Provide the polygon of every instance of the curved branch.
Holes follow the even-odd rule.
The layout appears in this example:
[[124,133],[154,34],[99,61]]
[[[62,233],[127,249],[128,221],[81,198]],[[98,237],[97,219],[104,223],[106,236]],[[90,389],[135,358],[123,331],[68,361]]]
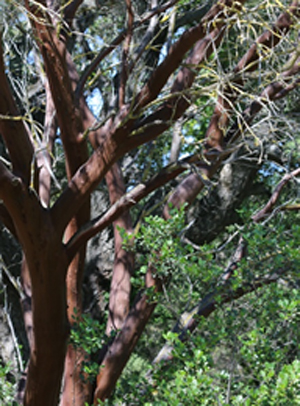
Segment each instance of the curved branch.
[[[215,48],[219,46],[224,34],[224,29],[221,27],[214,30],[204,38],[197,42],[191,54],[185,61],[185,65],[179,72],[172,86],[170,98],[164,103],[153,113],[148,116],[144,119],[136,123],[129,138],[128,143],[133,144],[138,143],[138,145],[151,141],[170,127],[187,109],[190,105],[190,99],[187,91],[192,86],[196,73],[199,69],[201,62],[209,57]],[[186,66],[192,66],[192,68]]]
[[[278,281],[287,270],[279,269],[268,276],[256,278],[250,283],[249,282],[245,283],[233,290],[232,289],[231,283],[226,284],[225,286],[216,290],[216,291],[205,296],[196,307],[189,312],[183,315],[184,321],[184,325],[182,328],[182,322],[177,323],[172,332],[179,333],[178,338],[182,341],[187,340],[187,332],[192,333],[196,328],[201,320],[202,317],[207,318],[216,310],[225,304],[244,296],[245,295],[255,291],[260,288]],[[174,350],[174,346],[167,344],[165,344],[153,361],[153,364],[169,361],[173,359],[172,351]]]
[[67,6],[64,11],[64,18],[70,27],[78,9],[83,2],[85,0],[72,0],[70,1],[69,1]]
[[279,198],[283,188],[289,181],[293,179],[300,174],[300,168],[296,169],[290,173],[286,174],[278,184],[275,189],[270,199],[263,209],[262,209],[251,218],[255,222],[260,222],[270,214]]

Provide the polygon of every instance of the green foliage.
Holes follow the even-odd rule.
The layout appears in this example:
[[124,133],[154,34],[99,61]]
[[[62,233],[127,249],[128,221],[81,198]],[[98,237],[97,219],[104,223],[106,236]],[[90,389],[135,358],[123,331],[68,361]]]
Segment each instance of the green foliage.
[[[135,237],[134,243],[135,245],[134,249],[138,254],[138,262],[139,270],[132,279],[133,284],[142,286],[143,280],[140,278],[144,276],[149,265],[153,265],[154,269],[155,275],[167,280],[171,273],[181,265],[177,258],[182,258],[186,251],[180,241],[180,237],[184,223],[184,208],[177,210],[171,210],[171,220],[165,220],[159,216],[149,216],[145,218],[138,233]],[[132,246],[131,241],[133,237],[132,235],[127,236],[123,234],[124,244],[125,250]]]
[[104,326],[87,314],[83,314],[82,316],[78,317],[74,308],[75,317],[74,315],[74,322],[71,329],[69,341],[78,352],[78,354],[83,354],[85,359],[82,364],[82,379],[86,379],[92,381],[99,372],[99,364],[93,360],[105,342],[106,338],[104,330]]
[[[278,282],[259,289],[229,304],[222,304],[222,296],[219,297],[217,309],[208,319],[201,319],[197,332],[183,344],[175,333],[167,333],[188,302],[190,308],[215,287],[236,245],[236,239],[225,245],[219,255],[214,245],[204,245],[198,250],[181,243],[180,252],[176,247],[176,240],[180,241],[182,220],[176,219],[179,228],[167,228],[160,218],[147,218],[136,243],[145,250],[144,260],[153,260],[165,269],[151,250],[160,250],[165,244],[165,252],[170,251],[170,258],[164,262],[172,261],[172,278],[165,287],[165,293],[161,296],[152,324],[141,339],[133,363],[129,364],[117,386],[114,398],[108,404],[146,405],[150,406],[165,405],[245,405],[290,406],[299,404],[299,381],[300,333],[298,328],[300,320],[299,279],[300,253],[299,254],[300,238],[299,213],[278,214],[263,224],[255,224],[249,219],[253,212],[253,205],[247,205],[239,212],[247,227],[233,225],[226,230],[231,235],[239,230],[248,244],[248,255],[240,264],[228,288],[233,292],[241,286],[250,287],[255,279],[279,274]],[[150,363],[166,340],[173,348],[173,359],[171,364],[150,367]]]
[[18,404],[14,401],[15,393],[15,386],[16,388],[15,382],[12,382],[11,379],[8,379],[8,376],[11,376],[11,371],[12,369],[10,364],[2,365],[0,362],[0,404],[3,406],[15,406]]
[[116,389],[115,396],[108,404],[113,405],[141,405],[155,406],[162,405],[213,405],[242,405],[292,406],[299,404],[300,367],[299,358],[300,354],[299,309],[299,297],[297,289],[291,290],[283,283],[265,288],[227,306],[222,307],[208,319],[202,319],[196,335],[190,336],[188,342],[182,343],[174,333],[168,333],[163,336],[173,348],[173,359],[171,364],[157,365],[149,374],[149,364],[140,356],[135,356],[133,363],[127,367]]

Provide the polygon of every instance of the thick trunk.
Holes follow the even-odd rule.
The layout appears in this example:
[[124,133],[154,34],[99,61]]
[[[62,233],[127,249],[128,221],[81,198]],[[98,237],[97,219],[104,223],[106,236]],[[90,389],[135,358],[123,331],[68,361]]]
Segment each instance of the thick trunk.
[[34,344],[31,350],[24,401],[24,406],[57,406],[61,387],[61,381],[63,372],[67,341],[69,331],[66,310],[66,300],[65,277],[67,262],[64,256],[63,249],[58,247],[54,250],[45,249],[44,251],[41,245],[33,254],[34,258],[27,259],[32,277],[33,306],[34,336]]
[[[13,198],[9,198],[7,194],[5,195],[7,199],[6,203],[11,212],[15,214],[15,223],[19,239],[23,248],[30,275],[32,295],[32,309],[34,330],[27,377],[24,400],[24,406],[57,406],[60,392],[69,329],[67,317],[66,288],[65,278],[68,265],[68,259],[61,238],[53,224],[50,213],[41,206],[34,192],[28,191],[21,186]],[[15,211],[18,206],[20,211]]]

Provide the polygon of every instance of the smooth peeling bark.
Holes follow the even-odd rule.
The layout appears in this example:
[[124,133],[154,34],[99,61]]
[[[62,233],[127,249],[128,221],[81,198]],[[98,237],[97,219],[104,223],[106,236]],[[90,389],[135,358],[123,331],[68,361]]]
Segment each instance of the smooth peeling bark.
[[21,183],[7,185],[4,202],[14,219],[19,240],[24,251],[30,275],[32,294],[32,302],[34,333],[33,345],[31,349],[24,401],[24,406],[36,406],[40,405],[51,406],[57,406],[59,397],[68,335],[69,331],[66,308],[66,293],[65,280],[68,263],[68,259],[63,245],[54,227],[48,211],[42,208],[35,193],[26,189]]
[[57,406],[61,385],[67,340],[69,332],[66,309],[66,296],[65,279],[68,261],[65,249],[55,228],[48,210],[42,207],[35,192],[25,186],[21,179],[13,176],[4,166],[0,165],[0,195],[14,222],[18,238],[24,251],[30,275],[31,284],[34,333],[33,347],[31,348],[24,402],[24,406]]
[[36,244],[40,250],[34,253],[34,261],[28,261],[31,272],[38,274],[32,280],[33,303],[34,345],[31,350],[25,393],[24,402],[24,406],[57,406],[60,393],[69,328],[66,311],[66,300],[65,277],[67,262],[63,250],[57,247],[46,254],[42,246]]
[[57,129],[57,123],[55,106],[53,100],[50,89],[48,80],[45,81],[46,101],[46,107],[44,123],[44,129],[41,150],[37,152],[37,165],[39,169],[39,196],[42,203],[45,207],[49,207],[50,201],[51,178],[52,164],[51,153],[52,155]]
[[74,348],[70,343],[67,348],[67,349],[64,367],[64,382],[63,391],[60,402],[60,406],[82,406],[90,403],[91,399],[92,384],[88,379],[83,372],[83,361],[87,362],[89,358],[86,353],[82,350]]
[[[57,126],[55,114],[55,108],[49,87],[48,80],[45,84],[46,94],[46,107],[43,138],[42,143],[42,148],[38,151],[36,155],[38,171],[38,185],[39,195],[41,202],[44,207],[48,207],[50,202],[51,174],[51,153],[53,149]],[[32,290],[29,269],[24,254],[21,269],[21,282],[23,294],[21,301],[25,328],[30,348],[34,347],[33,317],[32,310]],[[26,383],[28,365],[19,383],[18,388],[18,400],[19,402],[23,401],[24,393],[23,389]]]
[[[145,292],[141,292],[137,297],[125,321],[121,330],[117,335],[112,344],[108,349],[101,366],[100,371],[97,377],[97,384],[94,396],[94,406],[99,405],[98,400],[103,401],[111,396],[111,394],[122,372],[154,310],[158,302],[152,300]],[[146,276],[146,288],[153,288],[155,293],[161,292],[162,284],[158,278],[153,278],[151,266],[149,267]]]
[[[109,312],[106,333],[109,336],[113,330],[119,330],[122,326],[128,314],[130,303],[131,282],[130,280],[134,265],[134,252],[123,249],[123,244],[122,231],[128,233],[132,233],[132,225],[130,213],[129,211],[125,211],[113,224],[114,232],[114,249],[115,253],[113,270],[110,290],[109,305]],[[115,204],[126,192],[124,181],[119,163],[115,163],[106,175],[106,181],[108,188],[111,205]]]
[[29,268],[28,267],[25,256],[23,255],[22,263],[21,268],[21,283],[23,294],[21,301],[22,308],[23,312],[24,323],[28,341],[30,348],[34,345],[33,321],[32,308],[32,292],[30,276]]
[[[69,343],[67,351],[65,362],[64,379],[64,383],[62,395],[60,403],[61,406],[81,406],[90,401],[91,391],[91,385],[89,381],[82,378],[83,361],[87,360],[87,354],[82,350],[78,350]],[[70,325],[72,327],[74,323],[80,321],[82,310],[82,289],[85,260],[86,247],[85,243],[79,250],[74,258],[68,268],[66,280],[67,288],[67,312]],[[72,219],[67,228],[65,235],[66,242],[70,239],[78,229],[79,225],[83,224],[89,220],[89,205],[85,204],[81,209],[76,219]]]

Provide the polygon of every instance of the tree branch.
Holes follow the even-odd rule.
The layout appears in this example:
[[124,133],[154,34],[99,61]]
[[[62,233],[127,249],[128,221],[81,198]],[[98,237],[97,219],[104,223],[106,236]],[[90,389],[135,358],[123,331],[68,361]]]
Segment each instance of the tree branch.
[[259,222],[266,218],[271,212],[279,198],[283,188],[289,181],[293,179],[300,174],[300,168],[296,169],[290,173],[286,174],[278,184],[275,189],[270,199],[263,209],[262,208],[259,212],[252,216],[252,220],[255,222]]
[[128,21],[127,31],[123,48],[122,59],[122,67],[120,79],[119,94],[119,107],[120,109],[124,106],[125,102],[125,95],[126,83],[128,78],[129,70],[128,58],[129,54],[129,49],[132,37],[133,32],[134,16],[131,0],[125,0],[127,9]]
[[157,302],[152,300],[147,291],[151,290],[150,294],[154,294],[160,292],[162,288],[159,278],[155,278],[155,271],[149,266],[145,278],[145,289],[138,294],[134,303],[124,323],[122,328],[107,351],[101,366],[97,379],[97,385],[94,397],[94,405],[97,405],[98,399],[103,401],[109,397],[136,344],[140,337],[144,329],[156,306]]
[[53,148],[56,135],[57,125],[56,112],[48,82],[47,79],[45,84],[46,98],[46,107],[44,125],[44,129],[43,138],[40,145],[39,149],[36,154],[37,160],[37,165],[39,169],[39,193],[40,199],[42,203],[45,207],[49,207],[50,199],[51,175],[55,180],[55,176],[52,171],[51,155]]
[[64,11],[64,19],[68,24],[70,27],[78,9],[83,2],[85,0],[72,0],[70,1],[69,1],[67,6]]
[[[277,82],[273,82],[265,88],[257,100],[251,103],[249,107],[245,109],[241,116],[238,116],[235,122],[227,132],[224,138],[225,146],[224,151],[216,151],[217,153],[212,156],[212,169],[208,172],[207,170],[203,172],[204,177],[208,177],[209,178],[215,173],[222,163],[230,150],[230,146],[237,140],[245,129],[247,129],[255,117],[263,107],[265,105],[271,101],[279,98],[278,95],[285,95],[284,89],[294,90],[295,84],[299,80],[294,80],[292,85],[287,83],[296,73],[300,71],[300,57],[299,57],[292,68],[282,74],[282,80]],[[171,204],[176,207],[179,207],[186,202],[191,203],[200,192],[204,185],[203,178],[200,173],[196,174],[194,173],[187,176],[184,180],[180,182],[171,195],[168,200],[168,204]],[[165,215],[168,216],[168,207],[166,204],[165,209]]]
[[[135,110],[138,110],[145,106],[156,98],[170,76],[180,65],[186,53],[195,43],[200,41],[205,36],[217,29],[220,30],[224,27],[227,17],[235,13],[238,9],[233,7],[238,4],[230,0],[220,0],[217,4],[212,7],[210,11],[206,14],[198,25],[185,31],[177,41],[172,46],[168,54],[160,65],[155,69],[146,85],[142,89],[135,99]],[[239,7],[245,2],[240,0]]]
[[199,162],[199,159],[195,154],[176,163],[166,166],[160,173],[156,175],[144,184],[140,184],[125,194],[110,207],[105,214],[101,215],[86,225],[80,230],[74,236],[67,244],[66,249],[70,259],[75,254],[78,248],[85,242],[108,226],[114,221],[123,213],[143,198],[158,188],[188,169],[190,169],[192,164],[196,163],[200,167],[205,168],[207,164]]
[[179,72],[174,82],[171,90],[171,94],[167,101],[157,108],[156,111],[145,118],[137,122],[134,126],[128,141],[132,145],[141,145],[154,139],[172,125],[187,109],[190,105],[190,98],[187,90],[192,86],[197,70],[199,70],[201,62],[209,57],[213,51],[220,43],[224,34],[223,26],[221,29],[217,28],[196,44],[190,56],[186,59],[185,63],[186,67],[182,68]]
[[33,158],[33,148],[24,125],[23,120],[19,113],[15,102],[13,98],[5,72],[5,66],[3,56],[2,39],[0,35],[0,80],[1,84],[0,103],[0,130],[6,145],[8,149],[13,168],[13,172],[23,180],[26,185],[33,184],[35,179],[35,174],[31,175],[31,168],[35,169]]
[[[126,37],[128,32],[128,28],[125,30],[121,31],[121,33],[112,41],[110,45],[103,47],[99,53],[89,65],[85,69],[81,76],[76,89],[75,94],[78,99],[82,94],[85,84],[88,78],[106,56],[108,56]],[[133,24],[133,30],[141,26],[142,25],[154,16],[166,10],[175,4],[180,0],[173,0],[163,5],[155,8],[151,10],[139,21]]]
[[259,36],[250,48],[241,59],[233,71],[234,77],[231,81],[226,83],[223,94],[219,95],[217,102],[208,127],[205,136],[208,148],[215,148],[218,150],[222,150],[224,146],[224,134],[228,125],[230,116],[233,111],[233,107],[238,97],[237,88],[241,88],[245,83],[245,72],[249,72],[257,69],[259,59],[260,57],[259,50],[262,46],[265,51],[274,48],[283,38],[283,36],[287,34],[293,22],[293,17],[299,16],[300,9],[298,0],[294,0],[289,8],[286,12],[282,13],[270,30],[268,30]]
[[[130,308],[130,301],[131,283],[130,279],[134,268],[134,252],[129,250],[124,250],[122,232],[129,234],[132,232],[132,224],[130,212],[126,210],[115,220],[113,225],[114,233],[114,263],[111,282],[109,300],[109,311],[106,332],[107,336],[110,336],[111,332],[119,330],[122,326]],[[124,181],[119,163],[115,163],[106,176],[106,181],[112,206],[118,202],[126,192]]]

